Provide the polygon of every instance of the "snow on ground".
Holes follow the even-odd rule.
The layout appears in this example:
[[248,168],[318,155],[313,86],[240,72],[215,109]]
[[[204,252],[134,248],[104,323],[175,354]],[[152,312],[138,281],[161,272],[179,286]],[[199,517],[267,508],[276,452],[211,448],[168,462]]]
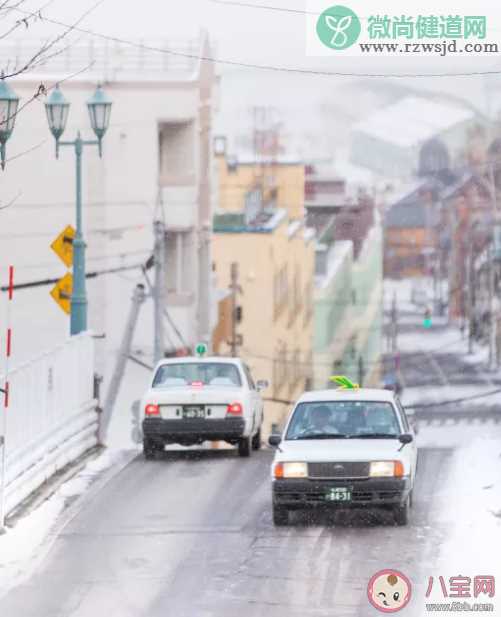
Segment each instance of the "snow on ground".
[[[438,561],[428,574],[434,577],[434,589],[427,601],[439,603],[465,600],[471,603],[494,603],[494,614],[501,609],[501,600],[484,596],[465,598],[444,598],[439,583],[439,577],[443,575],[448,587],[450,577],[467,576],[473,581],[476,576],[484,575],[493,576],[501,582],[501,566],[498,549],[501,545],[501,427],[497,425],[467,426],[460,424],[444,428],[423,427],[418,436],[419,447],[450,447],[455,449],[451,463],[449,477],[443,479],[443,491],[439,498],[440,503],[429,505],[437,508],[439,524],[444,526],[445,531]],[[425,610],[425,601],[423,598],[423,616],[431,614]],[[441,611],[442,613],[453,615],[453,611]]]
[[[493,406],[499,399],[500,393],[489,395],[489,394],[500,387],[496,386],[489,386],[487,383],[481,387],[477,384],[460,385],[428,386],[422,386],[414,388],[405,388],[401,397],[403,406],[410,406],[416,404],[424,404],[424,405],[447,401],[455,401],[459,399],[467,399],[470,397],[475,397],[470,404],[474,403],[475,408],[484,406],[489,407]],[[461,403],[453,403],[444,407],[443,411],[448,413],[452,409],[460,407],[465,409],[468,404],[468,399]],[[485,394],[486,396],[479,398],[475,398]]]
[[61,485],[53,495],[27,515],[19,519],[15,526],[7,529],[6,533],[0,536],[0,597],[8,592],[11,588],[30,576],[47,551],[47,542],[50,546],[51,533],[63,513],[76,498],[86,492],[93,483],[106,471],[123,459],[123,453],[116,451],[106,451],[90,462],[73,478]]

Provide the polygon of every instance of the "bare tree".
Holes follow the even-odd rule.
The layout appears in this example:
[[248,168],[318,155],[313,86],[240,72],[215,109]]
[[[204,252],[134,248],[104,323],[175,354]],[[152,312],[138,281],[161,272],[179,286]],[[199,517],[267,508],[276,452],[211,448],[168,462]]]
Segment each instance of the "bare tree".
[[[26,58],[11,57],[5,53],[0,61],[0,80],[12,78],[31,71],[58,55],[64,52],[74,44],[71,34],[78,31],[78,27],[85,18],[102,4],[105,0],[98,0],[73,23],[64,26],[60,32],[43,40],[38,48],[31,51]],[[34,10],[27,10],[26,4],[27,0],[0,0],[0,45],[4,46],[7,39],[30,30],[34,30],[45,21],[45,12],[55,0],[48,0]],[[0,119],[0,129],[6,129],[25,108],[38,98],[45,97],[53,87],[89,69],[92,63],[52,84],[39,83],[33,93],[21,106],[7,112],[6,117]],[[25,155],[43,145],[44,141],[29,148],[25,151],[15,155],[10,160]],[[0,211],[14,204],[18,200],[19,194],[5,204],[0,203]],[[2,168],[6,165],[3,160]]]

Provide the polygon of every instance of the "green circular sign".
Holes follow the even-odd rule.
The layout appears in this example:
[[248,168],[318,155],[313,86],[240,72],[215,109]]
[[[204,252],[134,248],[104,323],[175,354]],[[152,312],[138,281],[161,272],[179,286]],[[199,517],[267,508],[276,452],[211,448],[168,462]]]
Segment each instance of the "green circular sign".
[[207,345],[203,343],[199,343],[196,347],[196,354],[200,356],[204,355],[207,351]]
[[316,30],[319,38],[324,45],[334,50],[342,50],[348,48],[356,42],[361,32],[361,24],[359,19],[355,13],[350,9],[344,6],[337,5],[326,9],[320,16],[317,22]]

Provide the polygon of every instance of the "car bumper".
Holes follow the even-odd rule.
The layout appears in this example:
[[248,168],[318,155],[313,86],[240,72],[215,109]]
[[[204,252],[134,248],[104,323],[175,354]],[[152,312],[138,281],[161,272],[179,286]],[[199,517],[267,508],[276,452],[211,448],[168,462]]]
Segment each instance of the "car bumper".
[[189,419],[169,420],[158,418],[149,418],[142,421],[143,435],[153,441],[165,443],[201,442],[207,440],[213,440],[234,441],[244,436],[245,430],[245,420],[242,418],[208,419]]
[[[290,508],[322,507],[333,508],[349,508],[392,505],[399,505],[405,502],[409,494],[411,487],[409,478],[396,479],[390,478],[372,478],[361,480],[304,480],[286,479],[273,481],[273,500],[276,505],[286,506]],[[330,488],[348,488],[351,492],[351,501],[328,501],[326,496]]]

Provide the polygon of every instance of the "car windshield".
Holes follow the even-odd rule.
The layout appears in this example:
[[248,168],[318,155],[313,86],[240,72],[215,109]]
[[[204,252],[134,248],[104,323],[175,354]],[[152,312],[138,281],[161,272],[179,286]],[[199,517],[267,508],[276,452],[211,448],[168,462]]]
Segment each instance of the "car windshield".
[[400,432],[397,417],[393,406],[390,402],[352,401],[328,401],[320,403],[316,402],[300,403],[295,410],[287,431],[286,440],[312,439],[385,438],[396,438]]
[[184,386],[194,384],[207,386],[230,387],[241,386],[241,380],[239,371],[236,365],[225,362],[184,362],[180,363],[171,363],[160,366],[155,375],[153,382],[153,387],[164,388]]

